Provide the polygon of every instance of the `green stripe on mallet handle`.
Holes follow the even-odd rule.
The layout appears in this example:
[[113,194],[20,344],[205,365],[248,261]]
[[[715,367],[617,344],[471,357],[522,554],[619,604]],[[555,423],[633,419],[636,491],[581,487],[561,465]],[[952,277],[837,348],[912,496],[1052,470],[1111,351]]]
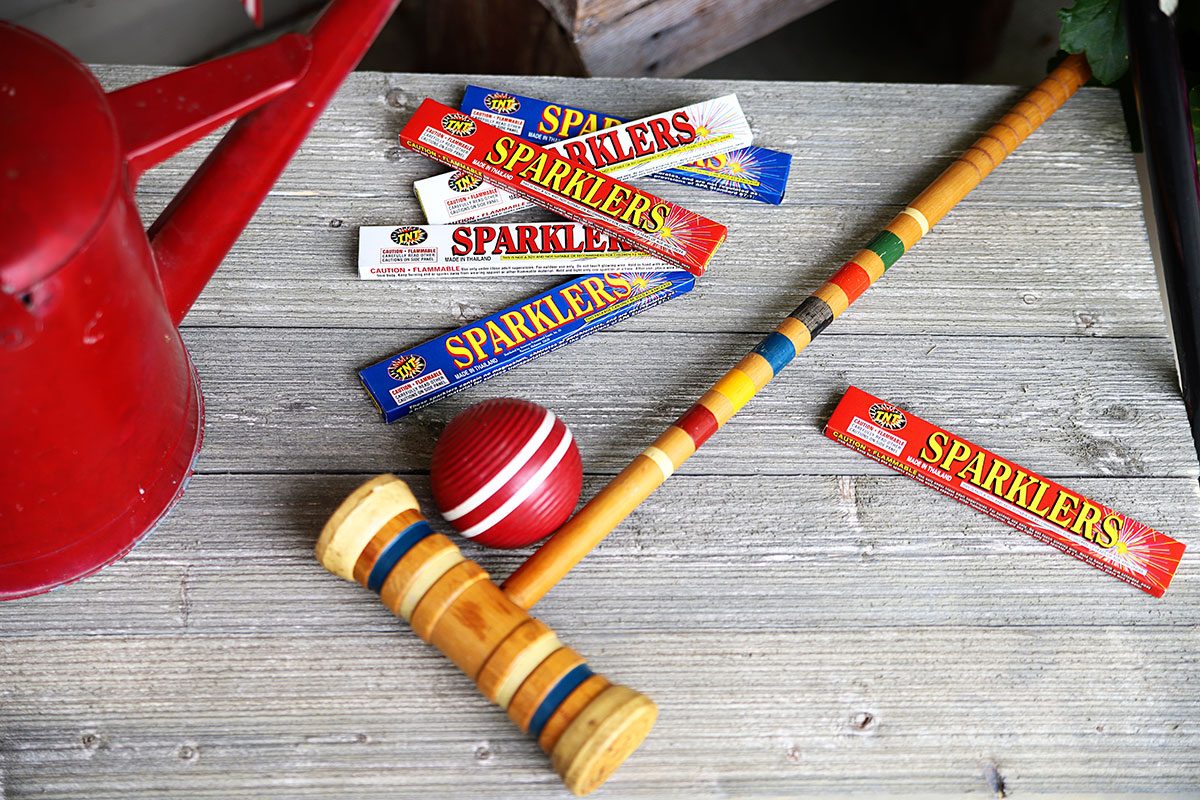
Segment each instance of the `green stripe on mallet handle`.
[[744,405],[901,256],[1089,79],[1091,72],[1083,55],[1074,55],[1065,60],[974,143],[858,253],[790,315],[642,453],[534,553],[503,583],[504,592],[518,605],[528,610]]

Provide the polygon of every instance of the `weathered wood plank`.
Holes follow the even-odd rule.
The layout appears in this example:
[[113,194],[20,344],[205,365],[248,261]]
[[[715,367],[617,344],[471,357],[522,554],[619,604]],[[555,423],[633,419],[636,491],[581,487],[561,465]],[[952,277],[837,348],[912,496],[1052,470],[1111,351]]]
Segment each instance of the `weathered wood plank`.
[[831,0],[667,0],[584,0],[577,2],[558,0],[541,1],[571,34],[590,75],[640,75],[669,77],[683,75],[750,43],[824,5]]
[[[1162,335],[1162,318],[1140,211],[1140,198],[1114,93],[1085,89],[942,223],[874,293],[853,312],[856,332],[902,332],[942,330],[966,317],[995,333]],[[764,143],[793,152],[795,163],[786,204],[777,209],[654,181],[655,189],[717,219],[730,220],[730,236],[696,296],[713,300],[695,312],[723,330],[749,330],[747,323],[770,327],[899,209],[1015,97],[1004,87],[938,87],[936,96],[915,87],[744,82],[619,82],[625,113],[642,114],[722,91],[738,91]],[[551,284],[553,280],[428,282],[416,290],[354,280],[357,225],[419,222],[421,215],[410,188],[411,180],[441,171],[439,166],[395,146],[394,133],[426,93],[453,102],[467,80],[488,81],[598,107],[619,88],[617,82],[543,78],[490,79],[360,73],[351,77],[188,318],[188,324],[357,326],[366,312],[380,325],[410,324],[432,331],[445,330],[465,313],[477,316]],[[208,150],[202,143],[147,174],[138,191],[145,218],[150,222]],[[133,81],[138,68],[97,68],[109,86]],[[885,101],[900,114],[881,136],[876,109]],[[1094,279],[1098,263],[1113,271],[1103,283]],[[948,301],[924,308],[923,299],[937,293]],[[414,303],[396,303],[397,293],[418,298]],[[770,305],[752,305],[755,296],[772,298]]]
[[[958,209],[929,237],[910,252],[830,331],[895,335],[926,334],[951,330],[971,334],[1082,336],[1165,336],[1162,307],[1140,214],[1121,209],[1079,209],[1065,220],[1043,210]],[[186,325],[220,325],[354,327],[381,326],[421,330],[427,339],[566,280],[549,276],[508,279],[432,279],[410,282],[359,281],[356,269],[358,224],[391,224],[406,219],[376,200],[286,199],[263,210],[239,241],[187,318]],[[779,211],[765,207],[746,209],[686,305],[670,304],[650,318],[642,315],[623,324],[623,329],[711,330],[724,331],[769,331],[903,206],[808,206]],[[1096,279],[1099,264],[1104,264],[1104,281]],[[1021,235],[1036,227],[1039,237]]]
[[[1164,339],[829,335],[821,337],[680,470],[687,474],[883,474],[887,470],[823,438],[821,428],[848,383],[869,390],[999,453],[1049,475],[1195,476],[1198,468],[1190,441],[1179,433],[1187,421],[1177,393],[1169,345]],[[435,437],[457,411],[486,397],[523,396],[552,408],[573,428],[588,472],[615,474],[761,338],[758,334],[704,334],[701,319],[689,333],[603,331],[389,425],[383,425],[354,371],[424,339],[390,330],[189,329],[185,336],[194,354],[207,400],[207,434],[198,468],[202,471],[426,471]],[[648,327],[671,303],[642,316]]]
[[[847,794],[987,795],[987,765],[999,769],[1011,793],[1103,796],[1142,790],[1151,773],[1156,791],[1186,794],[1197,786],[1196,697],[1171,691],[1196,673],[1195,649],[1160,650],[1163,628],[1114,625],[1106,628],[998,628],[981,637],[972,629],[873,629],[829,632],[683,632],[575,637],[598,668],[655,696],[662,712],[654,733],[608,784],[606,797],[822,796]],[[9,786],[14,797],[173,798],[348,797],[561,798],[565,794],[540,751],[430,648],[397,646],[397,635],[334,634],[318,639],[282,634],[260,638],[172,637],[153,641],[46,637],[23,653],[32,661],[56,664],[57,681],[44,670],[28,670],[6,696],[6,712],[22,720],[20,750],[6,749]]]
[[541,4],[550,14],[554,20],[568,32],[574,33],[576,14],[579,5],[578,0],[538,0]]
[[[456,106],[464,87],[471,82],[633,117],[641,116],[736,91],[753,126],[758,144],[793,153],[794,163],[787,204],[905,204],[1024,93],[1017,87],[877,84],[555,78],[519,76],[448,76],[359,72],[349,77],[273,191],[276,196],[389,198],[414,222],[420,214],[408,184],[446,169],[399,147],[395,136],[426,95]],[[1022,146],[965,203],[1000,208],[1141,206],[1117,93],[1106,89],[1083,89]],[[217,138],[213,135],[146,174],[139,186],[140,195],[171,194],[187,179]],[[151,74],[146,67],[95,66],[105,87],[122,86]],[[705,200],[738,210],[754,205],[704,192]],[[683,187],[653,182],[669,198]]]
[[[903,478],[830,478],[813,480],[679,478],[663,488],[671,524],[658,511],[643,508],[539,606],[539,614],[598,669],[653,695],[663,710],[656,732],[608,788],[618,796],[657,796],[666,788],[693,796],[903,792],[955,794],[983,791],[988,763],[1004,773],[1010,792],[1120,792],[1138,789],[1153,768],[1156,789],[1186,791],[1197,784],[1197,699],[1187,688],[1197,671],[1196,569],[1186,560],[1171,592],[1156,601]],[[0,755],[14,797],[257,797],[271,790],[302,797],[383,796],[541,797],[562,795],[538,751],[444,659],[414,637],[365,591],[322,572],[309,548],[325,514],[362,476],[199,476],[175,515],[127,559],[78,586],[1,608],[0,689],[6,711]],[[1098,479],[1072,484],[1169,530],[1196,525],[1195,482]],[[466,547],[500,575],[515,559]],[[787,512],[756,504],[763,496],[786,498]],[[739,508],[733,529],[710,507]],[[409,478],[427,506],[427,482]]]
[[[735,641],[740,632],[974,626],[981,631],[1013,626],[1054,629],[1060,626],[1160,626],[1165,648],[1196,634],[1200,611],[1189,588],[1200,575],[1193,561],[1186,558],[1170,591],[1159,601],[899,475],[877,476],[839,475],[748,477],[679,476],[663,486],[537,607],[539,612],[566,637],[627,631],[667,633],[685,628],[723,631]],[[311,553],[317,534],[332,510],[367,475],[268,475],[198,475],[169,520],[124,559],[79,585],[0,608],[5,649],[30,647],[42,636],[153,637],[186,634],[249,637],[287,632],[316,638],[331,632],[411,635],[371,594],[324,572]],[[1196,482],[1188,478],[1141,480],[1073,477],[1067,485],[1182,539],[1200,524]],[[514,569],[524,553],[489,550],[464,541],[462,550],[500,580]],[[435,512],[425,475],[404,475],[436,528],[449,530]],[[585,496],[600,488],[600,479],[588,478]]]

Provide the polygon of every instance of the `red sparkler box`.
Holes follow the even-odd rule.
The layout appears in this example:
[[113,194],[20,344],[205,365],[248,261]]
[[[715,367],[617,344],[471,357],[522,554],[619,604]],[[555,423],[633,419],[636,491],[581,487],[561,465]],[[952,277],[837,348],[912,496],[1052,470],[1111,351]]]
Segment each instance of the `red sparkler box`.
[[433,159],[472,174],[506,190],[585,225],[601,229],[636,249],[646,252],[699,276],[727,234],[726,227],[543,147],[526,141],[427,98],[398,135],[402,144]]
[[1117,512],[854,387],[849,387],[824,429],[828,437],[1066,553],[1159,598],[1168,588],[1186,545]]

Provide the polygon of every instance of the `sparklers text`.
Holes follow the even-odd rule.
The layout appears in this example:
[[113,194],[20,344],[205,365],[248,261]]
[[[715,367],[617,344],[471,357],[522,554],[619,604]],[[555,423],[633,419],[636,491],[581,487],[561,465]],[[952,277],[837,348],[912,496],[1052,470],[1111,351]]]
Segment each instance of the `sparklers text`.
[[[1024,509],[1071,533],[1107,549],[1117,544],[1124,522],[1124,517],[1110,513],[1086,499],[1062,487],[1055,487],[982,449],[975,449],[971,443],[953,437],[943,431],[933,431],[918,455],[920,459]],[[1056,491],[1052,497],[1047,496],[1052,488]]]

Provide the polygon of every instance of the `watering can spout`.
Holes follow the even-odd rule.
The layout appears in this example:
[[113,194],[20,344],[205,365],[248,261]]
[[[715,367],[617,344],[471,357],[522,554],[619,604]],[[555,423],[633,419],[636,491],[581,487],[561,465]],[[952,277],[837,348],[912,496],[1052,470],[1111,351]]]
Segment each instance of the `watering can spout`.
[[[235,116],[242,115],[151,227],[149,233],[169,312],[178,325],[243,230],[348,73],[356,66],[400,0],[333,0],[305,37],[292,34],[270,45],[274,72],[248,91],[243,87],[233,110],[215,124],[194,125],[184,135],[163,137],[165,142],[148,135],[130,159],[131,167],[143,170]],[[235,58],[257,54],[260,49],[202,65],[224,69]],[[235,70],[227,72],[231,81],[240,77]]]

